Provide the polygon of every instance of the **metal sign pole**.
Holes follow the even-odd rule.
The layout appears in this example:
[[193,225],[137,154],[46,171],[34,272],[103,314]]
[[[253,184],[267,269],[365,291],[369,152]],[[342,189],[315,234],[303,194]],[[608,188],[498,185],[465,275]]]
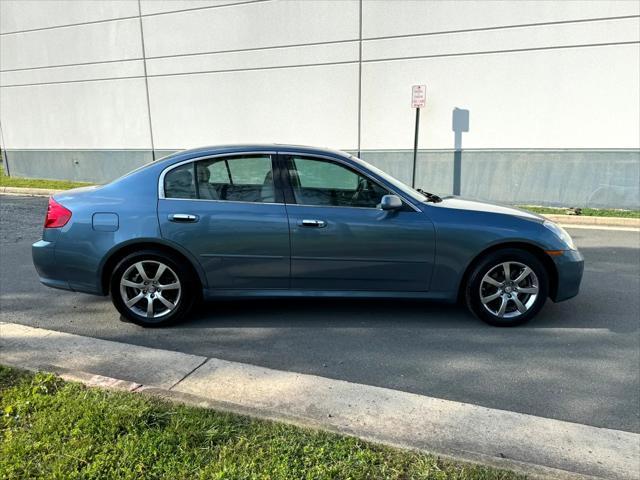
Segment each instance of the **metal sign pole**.
[[417,155],[420,113],[420,109],[426,105],[426,85],[412,85],[412,94],[411,107],[416,109],[416,111],[414,141],[412,176],[411,186],[415,189],[416,177]]
[[416,172],[417,156],[418,140],[419,128],[420,112],[421,108],[416,108],[415,126],[414,143],[413,159],[412,172],[412,182],[411,186],[415,189]]

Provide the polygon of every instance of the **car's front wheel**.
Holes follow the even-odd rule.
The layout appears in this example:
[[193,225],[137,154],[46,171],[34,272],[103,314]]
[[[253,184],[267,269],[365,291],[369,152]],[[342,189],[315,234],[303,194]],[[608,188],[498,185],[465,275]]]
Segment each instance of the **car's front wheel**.
[[476,265],[468,279],[465,295],[467,306],[477,317],[492,325],[499,326],[513,326],[523,324],[535,316],[545,303],[548,293],[548,274],[542,262],[533,254],[525,250],[513,249],[505,249],[490,253]]
[[116,308],[123,317],[139,325],[146,327],[164,326],[178,321],[184,318],[192,308],[196,296],[194,290],[195,286],[189,271],[171,256],[159,251],[149,250],[135,253],[127,256],[121,260],[113,271],[110,284],[111,298]]

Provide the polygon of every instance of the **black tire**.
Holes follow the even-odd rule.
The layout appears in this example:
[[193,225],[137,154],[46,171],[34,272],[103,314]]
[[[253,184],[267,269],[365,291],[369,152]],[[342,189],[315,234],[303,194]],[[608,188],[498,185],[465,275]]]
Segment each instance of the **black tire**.
[[[541,261],[533,254],[527,251],[513,248],[509,248],[489,253],[476,264],[468,277],[465,289],[465,303],[472,313],[485,322],[491,325],[503,327],[509,327],[524,324],[535,316],[543,306],[548,295],[549,287],[549,280],[547,271]],[[529,274],[515,286],[513,281],[521,274],[526,272],[522,265],[530,268],[534,275]],[[504,263],[509,264],[510,279],[506,279]],[[536,295],[529,293],[520,293],[520,290],[533,291],[537,288]],[[501,317],[499,314],[504,301],[506,306]],[[520,303],[521,308],[527,308],[523,313],[519,309],[516,301]],[[488,302],[486,300],[497,295],[495,299]],[[483,296],[485,300],[486,305],[481,301]],[[494,286],[493,282],[501,284]],[[519,291],[514,291],[514,286]]]
[[[143,250],[129,255],[122,259],[113,270],[110,280],[110,293],[113,304],[123,317],[138,325],[145,327],[155,327],[166,326],[181,321],[190,313],[198,296],[198,283],[190,269],[172,255],[156,250]],[[144,262],[143,269],[149,278],[148,285],[143,286],[144,290],[121,285],[121,281],[126,274],[128,280],[133,280],[137,284],[143,285],[144,281],[137,266],[140,262]],[[159,270],[154,270],[154,266],[159,269],[159,265],[164,265],[165,269],[158,280],[152,278]],[[133,304],[131,308],[126,305],[126,300],[132,300],[139,295],[144,295],[139,301]],[[151,317],[145,315],[143,310],[148,307],[150,298],[153,312]],[[165,301],[174,306],[171,310]],[[123,294],[129,298],[123,298]],[[175,276],[178,281],[174,281]]]

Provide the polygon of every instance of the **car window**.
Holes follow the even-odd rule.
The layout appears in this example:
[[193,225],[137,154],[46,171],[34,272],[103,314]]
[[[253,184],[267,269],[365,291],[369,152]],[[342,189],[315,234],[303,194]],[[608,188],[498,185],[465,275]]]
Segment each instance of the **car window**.
[[222,160],[210,164],[205,168],[208,168],[210,176],[209,178],[209,182],[214,183],[229,183],[231,182],[229,174],[230,173],[227,167],[227,162]]
[[195,199],[197,198],[193,172],[193,163],[188,163],[171,170],[165,175],[164,182],[164,188],[165,198],[172,198]]
[[390,192],[372,180],[343,165],[329,160],[291,156],[288,161],[288,167],[295,199],[298,204],[311,205],[377,208],[381,198]]
[[208,159],[196,162],[197,191],[200,199],[211,200],[236,201],[264,203],[275,203],[275,193],[272,170],[272,164],[270,155],[249,155]]

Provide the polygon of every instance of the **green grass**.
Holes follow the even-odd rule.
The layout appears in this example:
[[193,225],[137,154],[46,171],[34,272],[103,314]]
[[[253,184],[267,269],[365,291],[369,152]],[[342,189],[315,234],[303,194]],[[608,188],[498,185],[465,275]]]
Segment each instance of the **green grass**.
[[[581,208],[581,216],[615,217],[630,218],[640,218],[640,210],[607,209]],[[568,208],[546,207],[538,206],[522,205],[518,207],[535,213],[544,214],[552,214],[561,215],[568,214]]]
[[38,179],[14,177],[5,175],[4,169],[0,165],[0,186],[13,187],[35,188],[52,189],[58,189],[62,190],[85,186],[90,185],[90,183],[67,181],[65,180],[56,180]]
[[101,390],[63,381],[54,375],[41,373],[35,374],[0,366],[0,479],[40,478],[55,479],[135,479],[139,478],[198,479],[430,479],[484,480],[525,478],[512,473],[478,466],[452,463],[432,456],[374,445],[354,438],[199,408],[177,405],[139,394]]

